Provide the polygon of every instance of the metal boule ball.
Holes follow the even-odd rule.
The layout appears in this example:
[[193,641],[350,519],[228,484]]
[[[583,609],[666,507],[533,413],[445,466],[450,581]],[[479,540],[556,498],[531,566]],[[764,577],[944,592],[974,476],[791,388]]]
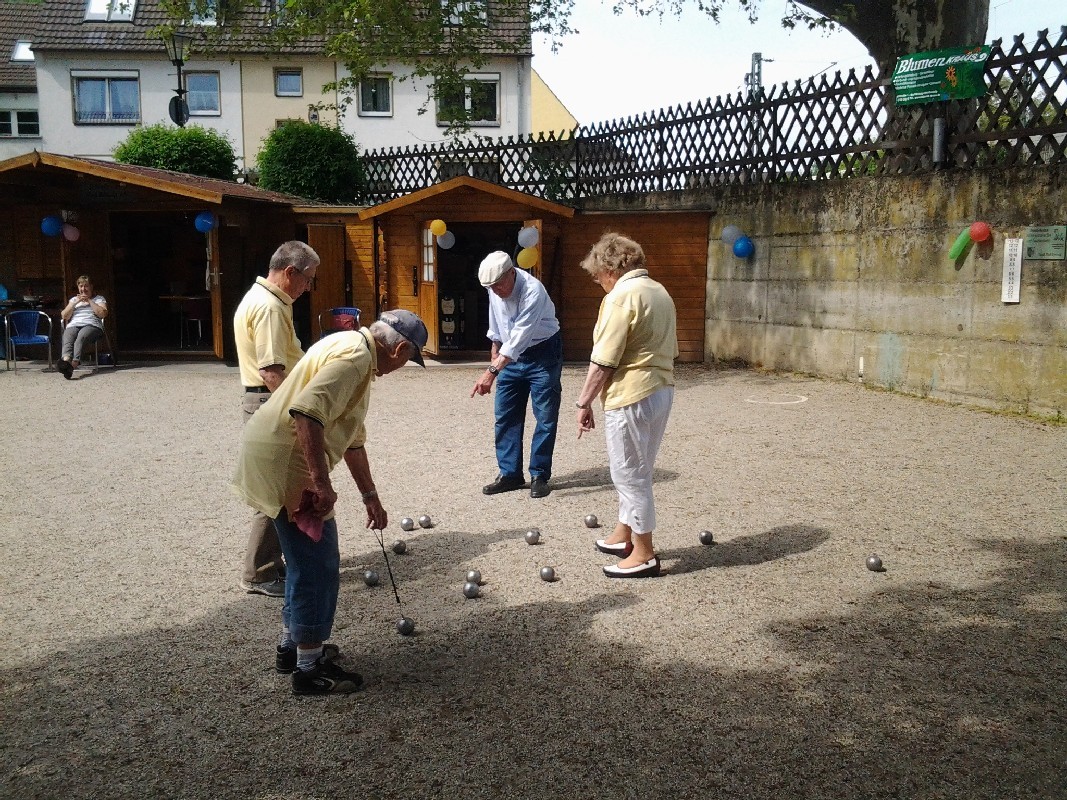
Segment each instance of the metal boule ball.
[[415,629],[415,624],[413,620],[406,617],[402,617],[397,621],[396,626],[398,633],[404,636],[408,636],[412,635]]
[[399,539],[393,542],[391,547],[392,551],[396,554],[403,554],[407,551],[407,546],[405,540]]
[[527,544],[534,545],[540,541],[540,533],[538,529],[532,529],[525,532],[524,538]]
[[418,524],[423,528],[431,528],[433,524],[430,515],[421,515],[418,519]]
[[881,558],[875,554],[871,554],[866,560],[866,565],[869,570],[877,572],[883,571],[883,564]]
[[400,522],[400,526],[403,531],[409,532],[415,529],[415,524],[413,520],[408,517],[404,517]]
[[480,571],[476,570],[469,570],[466,575],[466,582],[480,585],[482,578]]
[[380,578],[378,573],[373,570],[366,570],[363,574],[363,580],[367,586],[375,586],[379,584]]
[[590,514],[585,516],[584,520],[584,524],[589,528],[594,528],[598,527],[598,520],[595,514]]
[[701,544],[706,545],[710,545],[714,544],[714,540],[713,533],[709,530],[702,530],[699,535],[699,540]]
[[479,597],[480,589],[478,583],[469,581],[463,585],[463,593],[466,598],[471,599]]
[[543,581],[550,582],[554,581],[556,576],[554,568],[550,566],[545,566],[540,569],[540,576]]

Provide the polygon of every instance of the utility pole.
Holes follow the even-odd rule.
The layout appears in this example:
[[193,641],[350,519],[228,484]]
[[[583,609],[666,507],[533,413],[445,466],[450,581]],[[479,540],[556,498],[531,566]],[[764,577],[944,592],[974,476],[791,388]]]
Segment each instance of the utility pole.
[[750,99],[759,99],[763,93],[762,65],[764,62],[773,63],[773,59],[764,59],[761,52],[755,52],[752,54],[751,71],[745,75],[745,81]]

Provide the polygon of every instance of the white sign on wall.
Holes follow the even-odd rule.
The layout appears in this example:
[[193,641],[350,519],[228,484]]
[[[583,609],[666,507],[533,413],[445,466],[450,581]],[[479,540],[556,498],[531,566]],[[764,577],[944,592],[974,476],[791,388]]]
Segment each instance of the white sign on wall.
[[1009,238],[1004,240],[1004,252],[1002,290],[1002,303],[1020,303],[1020,286],[1024,239],[1018,238]]

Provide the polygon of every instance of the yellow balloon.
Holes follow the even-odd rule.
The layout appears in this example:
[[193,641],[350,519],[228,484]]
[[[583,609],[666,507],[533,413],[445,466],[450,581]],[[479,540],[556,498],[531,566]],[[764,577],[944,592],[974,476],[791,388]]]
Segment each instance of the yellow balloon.
[[529,269],[536,265],[538,260],[538,253],[536,248],[523,248],[518,254],[516,260],[518,266],[524,269]]
[[436,219],[431,222],[430,227],[431,232],[436,236],[442,236],[447,230],[446,223],[440,219]]

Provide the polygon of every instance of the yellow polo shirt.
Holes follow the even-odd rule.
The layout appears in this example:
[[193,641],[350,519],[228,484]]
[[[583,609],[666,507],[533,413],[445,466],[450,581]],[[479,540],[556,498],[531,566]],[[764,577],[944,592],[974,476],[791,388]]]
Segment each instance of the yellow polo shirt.
[[339,331],[314,344],[264,405],[251,417],[243,428],[237,464],[231,483],[231,490],[247,504],[273,518],[285,507],[292,513],[298,508],[302,491],[310,485],[308,467],[297,438],[290,411],[298,411],[323,424],[327,465],[331,470],[341,461],[346,449],[363,445],[366,439],[365,420],[369,405],[370,388],[376,369],[376,351],[369,329],[363,328],[357,331]]
[[669,294],[661,284],[649,278],[647,270],[639,269],[625,273],[602,301],[593,334],[594,344],[590,360],[598,365],[615,369],[612,379],[603,390],[601,397],[605,411],[618,409],[638,402],[664,387],[674,385],[673,366],[678,353],[675,304]]
[[282,290],[262,277],[257,277],[256,281],[238,305],[234,317],[235,342],[242,384],[246,387],[259,387],[265,385],[258,369],[276,365],[284,365],[287,376],[303,354],[295,329],[292,311],[293,300]]

